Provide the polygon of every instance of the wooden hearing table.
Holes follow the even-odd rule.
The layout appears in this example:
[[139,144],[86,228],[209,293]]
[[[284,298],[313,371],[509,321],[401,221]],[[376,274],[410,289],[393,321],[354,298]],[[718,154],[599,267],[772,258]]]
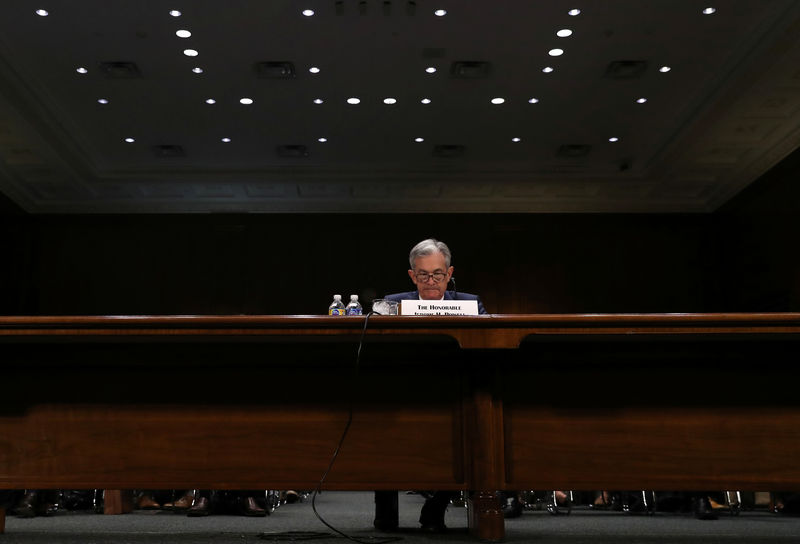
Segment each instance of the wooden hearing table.
[[0,488],[213,489],[314,489],[326,469],[353,407],[353,423],[323,488],[345,490],[401,489],[470,491],[469,524],[477,538],[501,541],[505,528],[494,490],[538,489],[800,490],[800,405],[795,376],[800,345],[800,314],[650,314],[646,315],[493,315],[473,317],[370,317],[358,370],[355,351],[366,318],[315,316],[210,316],[0,317]]

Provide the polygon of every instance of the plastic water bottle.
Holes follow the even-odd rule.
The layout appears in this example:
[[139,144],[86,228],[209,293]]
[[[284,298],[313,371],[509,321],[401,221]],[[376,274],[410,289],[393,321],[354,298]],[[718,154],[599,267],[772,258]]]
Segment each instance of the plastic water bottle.
[[350,297],[350,301],[345,309],[345,315],[362,315],[363,313],[362,305],[358,302],[358,295],[352,294]]
[[345,315],[345,307],[342,302],[340,294],[334,294],[333,301],[329,307],[328,311],[329,315]]

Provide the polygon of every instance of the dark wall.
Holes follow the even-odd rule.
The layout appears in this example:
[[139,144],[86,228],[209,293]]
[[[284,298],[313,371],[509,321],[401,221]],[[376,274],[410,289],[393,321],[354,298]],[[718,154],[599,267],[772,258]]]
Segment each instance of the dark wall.
[[0,221],[7,217],[17,217],[25,215],[25,212],[16,204],[4,194],[0,191]]
[[481,294],[490,313],[800,311],[800,220],[800,149],[716,212],[702,215],[408,214],[98,216],[28,216],[8,201],[0,201],[0,314],[323,314],[333,293],[358,293],[364,302],[386,293],[412,289],[406,274],[408,250],[424,237],[439,237],[452,247],[459,290]]
[[799,148],[761,178],[730,201],[714,215],[715,222],[725,225],[718,238],[719,256],[719,288],[730,294],[722,308],[744,307],[751,311],[800,311],[800,252],[798,248],[800,237],[800,150]]
[[25,299],[25,290],[21,283],[31,269],[31,253],[33,246],[29,237],[31,231],[28,227],[28,222],[25,212],[0,192],[0,313],[12,314],[23,313],[30,306]]
[[714,247],[708,243],[709,216],[581,215],[363,215],[50,216],[34,218],[31,231],[31,272],[25,279],[25,308],[6,313],[59,314],[324,314],[333,293],[358,294],[362,300],[413,288],[407,276],[407,254],[413,244],[429,235],[447,241],[453,252],[459,290],[481,294],[490,313],[581,312],[683,312],[715,310],[715,302],[707,297],[708,272],[715,260]]

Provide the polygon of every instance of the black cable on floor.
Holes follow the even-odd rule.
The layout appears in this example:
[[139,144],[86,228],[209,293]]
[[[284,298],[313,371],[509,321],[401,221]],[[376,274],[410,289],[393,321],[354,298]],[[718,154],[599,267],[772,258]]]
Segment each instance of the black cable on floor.
[[[312,495],[312,510],[321,523],[342,537],[360,544],[386,544],[402,540],[402,537],[377,537],[357,538],[346,534],[325,521],[321,515],[317,512],[315,501],[327,476],[334,464],[350,428],[353,418],[353,397],[352,392],[349,399],[348,418],[339,441],[335,449],[329,464]],[[353,377],[354,384],[359,375],[361,354],[366,333],[369,319],[373,312],[369,312],[365,317],[364,323],[357,351]]]

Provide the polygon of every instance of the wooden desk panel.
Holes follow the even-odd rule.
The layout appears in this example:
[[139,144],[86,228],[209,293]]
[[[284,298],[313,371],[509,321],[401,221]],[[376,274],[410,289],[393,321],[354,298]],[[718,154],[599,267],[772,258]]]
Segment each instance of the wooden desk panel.
[[537,409],[512,410],[507,422],[508,449],[506,489],[625,489],[692,490],[726,489],[747,490],[797,490],[800,480],[800,470],[796,461],[800,446],[800,411],[765,409],[756,411],[724,407],[716,409],[698,408],[676,410],[644,409],[633,412],[560,412]]
[[503,538],[502,520],[494,496],[494,489],[684,488],[800,489],[800,473],[793,464],[800,455],[800,415],[792,376],[800,342],[800,314],[704,314],[700,315],[546,315],[455,317],[372,317],[358,377],[354,378],[355,348],[365,319],[309,316],[0,317],[0,343],[3,396],[0,405],[0,487],[221,488],[313,488],[325,468],[345,422],[350,398],[354,403],[354,424],[325,487],[333,489],[473,489],[472,530],[487,541]]
[[800,488],[800,469],[794,460],[800,451],[800,402],[793,377],[800,356],[800,338],[790,335],[759,335],[743,334],[712,336],[699,334],[671,337],[614,335],[610,336],[539,337],[529,342],[504,364],[499,395],[504,402],[506,488],[707,490],[712,489],[775,490]]
[[71,341],[65,344],[16,343],[4,346],[7,360],[16,364],[4,381],[5,397],[0,409],[0,487],[117,488],[314,488],[327,467],[346,424],[351,401],[354,415],[349,434],[324,487],[337,489],[466,488],[463,428],[465,377],[462,366],[453,361],[453,344],[426,344],[426,353],[416,355],[406,347],[387,345],[365,348],[358,377],[354,374],[355,346],[350,343],[302,347],[296,344],[226,343],[116,343],[87,344]]
[[[0,488],[117,488],[313,489],[326,469],[348,416],[344,411],[290,409],[282,412],[257,406],[232,407],[218,406],[198,407],[145,405],[132,409],[114,405],[40,405],[20,416],[0,417],[0,468]],[[452,413],[424,409],[367,411],[363,406],[355,417],[349,434],[324,488],[329,489],[364,490],[410,488],[414,489],[465,488],[461,450],[455,450]]]

